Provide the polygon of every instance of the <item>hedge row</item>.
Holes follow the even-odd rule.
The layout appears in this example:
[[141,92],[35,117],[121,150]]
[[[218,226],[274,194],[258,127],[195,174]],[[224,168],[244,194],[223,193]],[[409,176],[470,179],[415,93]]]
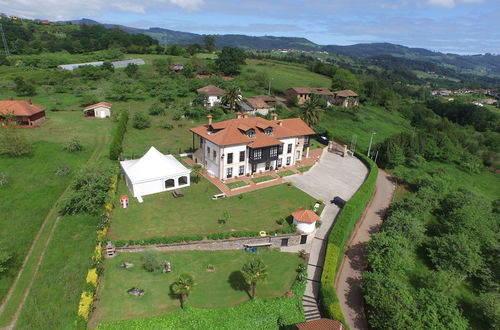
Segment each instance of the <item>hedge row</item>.
[[[185,242],[200,241],[204,239],[205,235],[197,234],[192,235],[175,236],[165,237],[157,237],[135,240],[119,240],[114,243],[116,247],[122,247],[126,245],[146,245],[165,244],[169,244]],[[209,234],[205,237],[210,240],[219,240],[223,239],[247,237],[256,237],[260,235],[260,231],[235,231],[233,232],[222,232]],[[277,231],[272,231],[266,232],[267,235],[282,234],[288,234],[296,232],[296,225],[291,225],[286,222],[281,230]]]
[[118,122],[113,133],[111,144],[110,142],[109,157],[112,160],[117,160],[122,152],[122,144],[125,132],[126,132],[127,124],[129,117],[128,110],[121,110],[119,116]]
[[347,241],[348,241],[356,224],[361,217],[372,196],[376,183],[378,172],[378,168],[374,162],[361,154],[356,153],[356,156],[369,168],[369,174],[363,184],[343,208],[337,219],[334,227],[329,235],[320,286],[320,307],[322,314],[326,317],[339,320],[344,323],[345,322],[341,307],[334,287],[335,283],[336,275],[342,261]]

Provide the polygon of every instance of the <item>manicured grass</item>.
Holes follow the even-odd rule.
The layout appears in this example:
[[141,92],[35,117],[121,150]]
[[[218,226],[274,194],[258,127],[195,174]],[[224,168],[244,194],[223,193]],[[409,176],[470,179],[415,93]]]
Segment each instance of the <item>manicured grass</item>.
[[312,167],[313,166],[306,166],[302,167],[296,169],[302,173],[309,171]]
[[251,181],[255,182],[253,183],[258,183],[268,181],[276,179],[273,176],[269,175],[264,175],[266,176],[261,176],[256,178],[252,178]]
[[281,177],[283,177],[293,175],[296,173],[290,170],[284,170],[286,171],[277,172],[277,175]]
[[[286,217],[297,208],[308,208],[314,203],[314,199],[298,189],[284,185],[278,185],[243,194],[241,200],[238,196],[215,200],[210,199],[213,195],[219,193],[219,189],[202,177],[200,182],[183,189],[185,197],[174,199],[170,193],[161,193],[142,197],[145,203],[139,204],[135,198],[130,198],[130,203],[127,209],[117,208],[114,212],[109,236],[113,240],[139,239],[144,238],[211,233],[246,230],[260,230],[269,231],[278,229],[275,221],[280,218]],[[118,195],[131,195],[122,180],[119,185]],[[225,224],[219,224],[218,219],[222,218],[226,210],[229,215],[229,221]]]
[[249,185],[245,182],[243,181],[236,181],[234,182],[226,183],[226,185],[229,189],[233,189],[246,186]]
[[[249,297],[240,270],[244,263],[256,254],[239,250],[237,251],[187,251],[165,252],[160,253],[160,260],[167,260],[171,262],[172,272],[167,274],[146,272],[141,266],[141,253],[123,253],[105,261],[105,275],[100,288],[100,299],[91,325],[95,325],[100,322],[155,316],[174,312],[179,310],[180,306],[178,298],[169,294],[169,287],[181,273],[189,273],[195,276],[196,285],[188,301],[190,306],[208,308],[230,307],[248,301]],[[300,262],[299,256],[293,254],[283,253],[265,248],[260,248],[257,253],[268,267],[269,276],[266,282],[257,284],[257,298],[272,298],[284,295],[290,288],[296,277],[296,269]],[[131,287],[137,287],[145,290],[145,295],[140,298],[126,293]],[[130,262],[134,264],[133,268],[126,270],[119,266],[123,262]],[[206,272],[207,264],[212,264],[215,268],[215,272]]]

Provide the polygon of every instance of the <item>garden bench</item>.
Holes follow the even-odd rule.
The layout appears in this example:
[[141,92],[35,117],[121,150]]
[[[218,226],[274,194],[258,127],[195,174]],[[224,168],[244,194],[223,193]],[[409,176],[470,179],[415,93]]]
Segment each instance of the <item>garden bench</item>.
[[215,200],[221,198],[225,198],[226,196],[226,194],[224,193],[219,193],[221,194],[216,194],[212,196],[212,199]]

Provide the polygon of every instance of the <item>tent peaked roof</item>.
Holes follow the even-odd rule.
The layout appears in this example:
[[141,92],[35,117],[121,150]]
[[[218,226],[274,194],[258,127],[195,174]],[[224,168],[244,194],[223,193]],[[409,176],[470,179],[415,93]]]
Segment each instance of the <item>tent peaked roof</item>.
[[135,160],[129,160],[121,162],[123,168],[133,183],[149,181],[168,176],[172,176],[184,174],[189,174],[190,170],[183,165],[172,155],[164,155],[152,146],[145,155],[139,159]]

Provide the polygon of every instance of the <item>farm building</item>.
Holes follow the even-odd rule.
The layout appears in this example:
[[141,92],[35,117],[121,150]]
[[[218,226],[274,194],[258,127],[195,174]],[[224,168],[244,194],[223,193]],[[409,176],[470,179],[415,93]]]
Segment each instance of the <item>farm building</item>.
[[357,106],[358,104],[358,94],[354,92],[351,90],[343,90],[339,91],[335,91],[334,93],[335,97],[335,104],[344,107],[348,107]]
[[[70,64],[58,65],[58,67],[56,68],[72,71],[78,68],[78,67],[87,66],[94,66],[96,67],[101,66],[105,63],[102,61],[99,61],[95,62],[90,62],[84,63]],[[143,65],[145,64],[144,60],[140,59],[129,59],[127,60],[115,61],[111,62],[111,63],[115,69],[120,68],[124,68],[128,66],[130,64]]]
[[139,159],[121,161],[120,163],[125,175],[126,183],[128,187],[134,196],[139,198],[143,196],[180,188],[186,187],[190,185],[190,176],[191,170],[187,168],[172,155],[164,155],[152,146],[145,155]]
[[207,86],[197,89],[197,93],[199,94],[203,94],[207,95],[208,98],[206,106],[208,107],[212,107],[222,102],[222,96],[224,95],[225,91],[213,85],[207,85]]
[[19,125],[33,126],[41,123],[46,120],[45,113],[46,107],[39,105],[33,104],[30,98],[28,101],[22,100],[0,100],[0,120],[5,120],[6,117],[12,117],[18,126]]
[[105,102],[99,102],[99,103],[88,106],[87,107],[83,109],[83,111],[86,117],[105,118],[109,118],[111,114],[111,110],[112,104]]

